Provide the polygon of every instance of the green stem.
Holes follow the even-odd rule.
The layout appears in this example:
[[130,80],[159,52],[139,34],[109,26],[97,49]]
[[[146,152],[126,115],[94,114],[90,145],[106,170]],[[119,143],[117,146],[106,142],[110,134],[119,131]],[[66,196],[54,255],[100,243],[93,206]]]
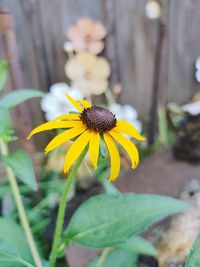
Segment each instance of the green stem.
[[113,248],[105,248],[102,252],[96,265],[96,267],[102,267],[105,261],[105,259],[108,254],[112,249]]
[[[12,170],[12,169],[7,166],[5,166],[7,175],[16,205],[17,207],[21,223],[24,230],[33,259],[35,263],[36,267],[42,267],[42,263],[38,252],[35,244],[31,230],[27,217],[23,203],[21,197],[16,178]],[[0,141],[1,152],[3,156],[7,156],[9,153],[7,144],[1,140]]]
[[50,262],[49,266],[52,267],[54,267],[56,262],[57,255],[57,251],[61,235],[63,224],[65,212],[67,204],[68,191],[69,193],[71,186],[72,185],[77,171],[87,152],[87,149],[85,149],[79,158],[76,162],[72,167],[70,172],[67,178],[66,182],[62,195],[59,207],[56,225],[55,231],[53,244],[50,256]]

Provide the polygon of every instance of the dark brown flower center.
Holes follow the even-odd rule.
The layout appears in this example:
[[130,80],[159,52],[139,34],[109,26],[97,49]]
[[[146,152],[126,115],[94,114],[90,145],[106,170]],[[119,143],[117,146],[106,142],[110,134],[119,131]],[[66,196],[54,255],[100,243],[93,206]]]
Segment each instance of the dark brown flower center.
[[101,134],[110,130],[116,126],[116,120],[115,115],[112,114],[109,110],[99,107],[93,106],[95,107],[84,109],[84,111],[80,114],[81,119],[88,129],[92,130],[93,131],[101,133]]

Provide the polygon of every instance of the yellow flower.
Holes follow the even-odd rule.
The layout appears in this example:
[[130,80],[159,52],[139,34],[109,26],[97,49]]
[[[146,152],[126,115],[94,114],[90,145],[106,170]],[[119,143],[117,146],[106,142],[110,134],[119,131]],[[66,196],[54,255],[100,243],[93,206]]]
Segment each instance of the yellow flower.
[[114,139],[126,150],[130,157],[133,169],[135,169],[139,162],[139,155],[136,147],[129,139],[124,136],[124,134],[129,135],[138,140],[144,141],[144,137],[140,135],[138,131],[128,122],[120,120],[116,120],[115,116],[108,110],[100,107],[92,106],[88,101],[84,100],[76,101],[68,95],[66,95],[68,99],[80,113],[74,113],[64,114],[58,117],[51,122],[45,123],[35,128],[30,134],[27,139],[30,139],[32,135],[44,131],[54,129],[67,129],[52,139],[45,149],[45,153],[47,153],[66,142],[76,137],[76,139],[70,147],[66,155],[64,163],[64,173],[68,172],[71,167],[86,147],[88,146],[89,154],[93,165],[95,169],[97,168],[101,138],[104,140],[110,156],[111,171],[110,172],[110,180],[115,180],[119,174],[120,166],[120,156]]

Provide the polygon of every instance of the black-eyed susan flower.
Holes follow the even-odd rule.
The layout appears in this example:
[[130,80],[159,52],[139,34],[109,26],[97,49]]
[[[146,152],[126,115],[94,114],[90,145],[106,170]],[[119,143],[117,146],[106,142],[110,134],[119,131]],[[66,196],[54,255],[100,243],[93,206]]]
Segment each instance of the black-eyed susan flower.
[[104,140],[110,156],[111,171],[110,172],[110,180],[115,180],[119,174],[120,166],[120,156],[115,140],[123,147],[130,157],[133,169],[135,169],[139,162],[139,155],[136,146],[127,138],[123,135],[129,135],[138,140],[144,140],[144,137],[140,135],[138,131],[128,122],[116,119],[112,112],[104,108],[91,105],[88,101],[84,100],[76,101],[67,94],[67,98],[79,113],[74,113],[64,114],[54,119],[53,121],[45,123],[35,128],[27,138],[30,139],[32,135],[43,131],[55,129],[67,129],[55,137],[54,137],[46,147],[45,152],[46,154],[69,140],[76,138],[75,140],[68,150],[64,162],[64,172],[68,172],[71,167],[81,154],[86,147],[88,147],[90,157],[94,168],[97,168],[101,138]]

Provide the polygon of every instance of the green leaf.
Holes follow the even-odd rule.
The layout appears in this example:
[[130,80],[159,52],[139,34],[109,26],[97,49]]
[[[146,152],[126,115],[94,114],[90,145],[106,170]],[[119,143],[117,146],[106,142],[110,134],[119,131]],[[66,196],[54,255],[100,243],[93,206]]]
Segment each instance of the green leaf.
[[16,255],[10,254],[12,253],[0,251],[0,264],[3,264],[4,267],[14,267],[12,266],[19,267],[34,267],[34,265],[27,261],[23,259]]
[[145,255],[156,256],[157,255],[157,251],[156,249],[151,243],[139,236],[133,236],[125,241],[125,242],[118,245],[116,246],[119,248],[127,250],[136,254],[141,254]]
[[[138,259],[137,255],[134,255],[134,254],[124,250],[113,250],[115,251],[111,251],[106,257],[103,264],[102,263],[101,267],[136,267],[137,265],[137,259]],[[96,267],[99,259],[99,257],[95,257],[87,266],[88,267]]]
[[200,265],[200,234],[199,234],[191,249],[189,254],[186,260],[185,267],[199,267]]
[[26,239],[26,238],[21,227],[9,219],[0,217],[0,266],[9,267],[20,267],[25,266],[32,267],[33,262]]
[[2,60],[1,62],[0,60],[0,92],[4,87],[7,79],[8,67],[8,62],[6,60]]
[[2,107],[0,107],[0,138],[1,138],[5,141],[10,138],[13,132],[11,118],[8,110]]
[[33,98],[37,97],[41,97],[45,94],[40,91],[31,89],[19,89],[15,91],[14,91],[3,97],[0,101],[0,106],[4,107],[5,108],[10,108],[14,107],[27,100]]
[[22,150],[18,150],[13,153],[3,158],[4,162],[11,168],[19,180],[20,180],[27,185],[33,190],[37,190],[37,184],[33,168],[32,162],[28,153]]
[[143,194],[139,195],[131,193],[113,196],[103,194],[91,198],[84,203],[77,209],[72,218],[67,229],[64,231],[64,239],[66,243],[73,241],[86,246],[97,248],[110,247],[125,241],[130,237],[147,229],[152,224],[167,216],[189,208],[189,205],[179,200],[164,196]]

